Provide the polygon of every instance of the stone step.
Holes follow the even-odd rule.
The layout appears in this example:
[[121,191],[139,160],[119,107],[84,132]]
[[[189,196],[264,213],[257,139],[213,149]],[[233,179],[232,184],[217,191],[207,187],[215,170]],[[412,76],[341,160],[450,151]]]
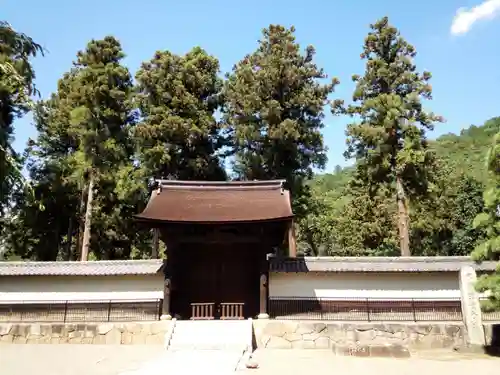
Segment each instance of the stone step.
[[173,351],[186,350],[233,350],[238,352],[242,352],[247,349],[252,337],[252,328],[251,321],[242,320],[240,321],[177,321],[170,341],[169,350]]

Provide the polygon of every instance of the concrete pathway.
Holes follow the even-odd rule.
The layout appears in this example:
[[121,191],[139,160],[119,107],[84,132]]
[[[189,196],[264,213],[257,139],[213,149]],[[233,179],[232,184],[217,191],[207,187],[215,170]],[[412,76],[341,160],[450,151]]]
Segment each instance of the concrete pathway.
[[257,350],[252,357],[259,365],[259,369],[247,369],[240,371],[241,375],[275,375],[279,374],[294,375],[302,375],[314,372],[314,375],[325,375],[340,374],[363,375],[368,373],[372,375],[420,375],[425,374],[432,375],[436,374],[443,375],[467,375],[479,373],[483,375],[495,375],[499,373],[500,365],[500,359],[481,355],[459,355],[448,352],[421,353],[408,359],[376,358],[362,358],[333,356],[330,350],[266,350]]
[[253,356],[259,364],[259,369],[245,369],[233,373],[234,362],[240,353],[229,356],[221,351],[201,350],[194,357],[192,351],[180,351],[167,354],[162,346],[136,345],[132,346],[64,345],[27,345],[0,345],[0,375],[21,375],[25,374],[48,375],[102,375],[177,374],[200,375],[211,374],[224,375],[228,374],[243,375],[302,375],[306,374],[323,375],[341,374],[362,375],[368,373],[372,375],[468,375],[472,374],[489,375],[498,375],[500,367],[500,358],[472,355],[467,356],[444,352],[421,353],[409,359],[364,358],[338,357],[333,356],[330,351],[312,350],[257,350]]
[[209,375],[227,375],[234,374],[239,361],[242,355],[241,351],[215,350],[180,350],[176,351],[167,351],[159,358],[149,361],[139,368],[132,371],[121,372],[120,375],[146,375],[157,374],[165,372],[178,375],[194,375],[198,374]]

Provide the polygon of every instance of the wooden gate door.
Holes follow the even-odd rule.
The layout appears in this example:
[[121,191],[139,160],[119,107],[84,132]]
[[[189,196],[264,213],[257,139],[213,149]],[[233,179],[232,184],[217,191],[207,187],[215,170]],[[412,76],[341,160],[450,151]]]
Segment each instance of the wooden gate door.
[[259,277],[256,260],[250,248],[219,244],[212,246],[202,246],[190,249],[183,254],[183,263],[182,270],[179,274],[179,294],[183,294],[180,299],[183,306],[181,316],[194,320],[226,319],[243,319],[248,316],[252,316],[258,307]]

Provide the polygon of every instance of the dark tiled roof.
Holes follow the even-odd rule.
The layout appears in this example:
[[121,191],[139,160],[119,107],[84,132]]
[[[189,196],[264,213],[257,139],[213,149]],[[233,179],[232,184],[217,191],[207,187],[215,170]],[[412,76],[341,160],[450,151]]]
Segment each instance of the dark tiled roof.
[[58,276],[95,276],[128,275],[151,275],[160,273],[163,264],[163,260],[156,259],[154,260],[128,260],[106,261],[68,262],[0,262],[0,276],[43,276],[47,275]]
[[140,220],[146,221],[209,223],[246,222],[285,219],[293,217],[290,200],[289,192],[283,188],[283,180],[275,180],[271,181],[216,182],[160,181],[160,188],[153,192],[147,205],[143,212],[135,217]]
[[275,272],[420,272],[459,271],[462,266],[466,265],[470,265],[479,271],[493,271],[499,266],[500,262],[486,261],[478,264],[474,262],[468,257],[315,257],[293,258],[284,258],[270,257],[270,271]]

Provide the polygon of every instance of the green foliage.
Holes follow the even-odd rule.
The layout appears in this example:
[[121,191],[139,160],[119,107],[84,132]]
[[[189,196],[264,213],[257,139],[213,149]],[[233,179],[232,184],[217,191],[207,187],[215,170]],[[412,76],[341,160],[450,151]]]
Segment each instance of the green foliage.
[[42,47],[27,35],[17,32],[5,21],[0,21],[0,234],[2,229],[2,221],[8,201],[14,191],[19,188],[30,187],[26,182],[21,172],[23,159],[12,149],[13,135],[13,121],[28,112],[32,106],[31,95],[37,92],[34,84],[35,74],[31,65],[30,59],[43,51]]
[[135,130],[135,140],[139,150],[139,159],[147,177],[162,178],[171,178],[185,180],[223,180],[227,177],[217,154],[225,144],[220,125],[213,116],[220,106],[220,93],[222,81],[217,75],[219,71],[219,61],[214,57],[209,55],[202,49],[198,47],[193,49],[184,56],[179,56],[167,51],[157,52],[150,62],[143,63],[136,76],[138,83],[137,89],[138,93],[137,100],[139,109],[143,118]]
[[231,137],[235,158],[233,167],[238,179],[285,179],[292,195],[296,215],[302,216],[305,210],[308,189],[303,183],[312,177],[313,167],[323,167],[326,160],[325,148],[321,131],[323,127],[323,109],[337,82],[336,78],[325,84],[321,82],[328,77],[314,62],[315,49],[309,45],[303,54],[294,36],[294,26],[288,29],[278,25],[271,25],[265,29],[256,51],[248,55],[234,66],[232,73],[228,75],[224,90],[225,105],[224,110],[224,119]]
[[[484,195],[484,211],[476,216],[474,223],[474,227],[485,230],[485,240],[478,245],[474,250],[472,254],[473,259],[480,261],[483,260],[500,260],[500,130],[494,137],[493,143],[486,159],[486,166],[488,173],[488,179]],[[486,307],[490,309],[500,309],[500,267],[496,272],[490,275],[482,275],[478,281],[477,287],[480,292],[489,292],[489,303]]]
[[[355,121],[347,127],[347,156],[355,160],[353,167],[338,168],[331,174],[313,176],[313,168],[321,169],[326,161],[326,147],[323,142],[324,108],[337,83],[314,63],[315,49],[308,46],[304,52],[296,41],[294,28],[272,25],[265,29],[257,49],[243,58],[223,80],[219,76],[219,61],[197,46],[183,56],[160,50],[137,71],[135,88],[129,70],[122,64],[124,52],[114,36],[92,41],[79,53],[73,67],[59,80],[56,93],[34,105],[29,96],[36,91],[30,58],[42,49],[28,37],[13,31],[6,23],[0,23],[0,181],[2,185],[0,210],[9,204],[9,216],[0,217],[0,255],[10,259],[77,260],[82,244],[90,179],[95,184],[91,204],[90,259],[150,258],[152,235],[138,228],[131,217],[143,209],[151,190],[151,178],[226,180],[225,162],[231,161],[235,179],[285,179],[291,192],[298,225],[299,252],[314,255],[400,255],[401,246],[401,224],[411,216],[411,226],[405,236],[410,240],[412,255],[467,255],[477,246],[474,256],[479,259],[498,259],[500,241],[498,217],[498,142],[489,155],[489,173],[484,167],[483,159],[494,135],[500,132],[500,118],[493,118],[481,126],[472,126],[457,135],[448,134],[428,142],[426,134],[441,118],[423,110],[422,99],[431,99],[430,73],[418,73],[413,62],[416,52],[384,18],[373,25],[364,44],[362,58],[366,60],[366,74],[354,77],[356,88],[351,105],[333,102],[333,113],[351,116]],[[22,156],[11,150],[14,119],[32,109],[37,135]],[[492,292],[491,305],[498,302],[500,275],[480,279],[479,289]],[[28,172],[33,195],[20,188],[22,163]]]
[[346,157],[356,159],[356,183],[365,186],[361,201],[377,195],[379,189],[384,189],[383,195],[392,195],[398,202],[398,217],[399,235],[401,239],[401,252],[405,255],[409,255],[408,244],[403,241],[408,238],[409,201],[428,194],[432,180],[434,156],[429,148],[425,136],[425,130],[432,130],[434,122],[443,120],[438,116],[423,110],[421,99],[431,99],[430,72],[418,73],[413,61],[416,55],[415,48],[403,39],[396,28],[390,25],[386,16],[371,26],[371,30],[365,40],[362,58],[366,60],[366,71],[363,77],[353,76],[356,87],[353,97],[354,103],[346,108],[334,105],[333,110],[355,117],[360,120],[347,126],[347,146]]
[[[443,155],[438,161],[434,178],[434,188],[426,198],[420,197],[412,206],[412,216],[411,239],[413,255],[468,255],[484,237],[484,231],[473,226],[473,220],[483,209],[483,181],[477,179],[484,171],[484,157],[491,142],[491,127],[494,120],[489,120],[482,126],[473,126],[464,130],[458,135],[447,135],[430,142],[430,146],[437,155]],[[317,175],[311,183],[312,200],[321,202],[323,206],[300,223],[299,233],[300,247],[304,252],[314,254],[313,248],[320,249],[320,253],[327,255],[340,255],[344,254],[361,255],[394,255],[394,247],[397,242],[397,234],[390,220],[395,211],[395,202],[391,195],[383,198],[383,194],[378,194],[373,198],[363,197],[362,192],[354,190],[350,183],[355,171],[355,167],[337,168],[335,172],[330,174]],[[471,161],[467,169],[456,167],[467,157]],[[469,148],[472,132],[477,142],[476,148]],[[452,148],[448,140],[453,137],[454,141]],[[307,242],[307,238],[314,239],[314,243]],[[305,231],[311,232],[306,239]]]
[[483,126],[475,126],[473,125],[466,129],[462,130],[460,134],[447,134],[440,137],[437,140],[429,142],[429,147],[436,153],[437,157],[445,161],[455,173],[464,173],[473,177],[482,183],[485,183],[488,177],[488,173],[486,168],[484,168],[484,159],[486,150],[490,147],[493,136],[500,131],[500,117],[495,117],[485,122]]

